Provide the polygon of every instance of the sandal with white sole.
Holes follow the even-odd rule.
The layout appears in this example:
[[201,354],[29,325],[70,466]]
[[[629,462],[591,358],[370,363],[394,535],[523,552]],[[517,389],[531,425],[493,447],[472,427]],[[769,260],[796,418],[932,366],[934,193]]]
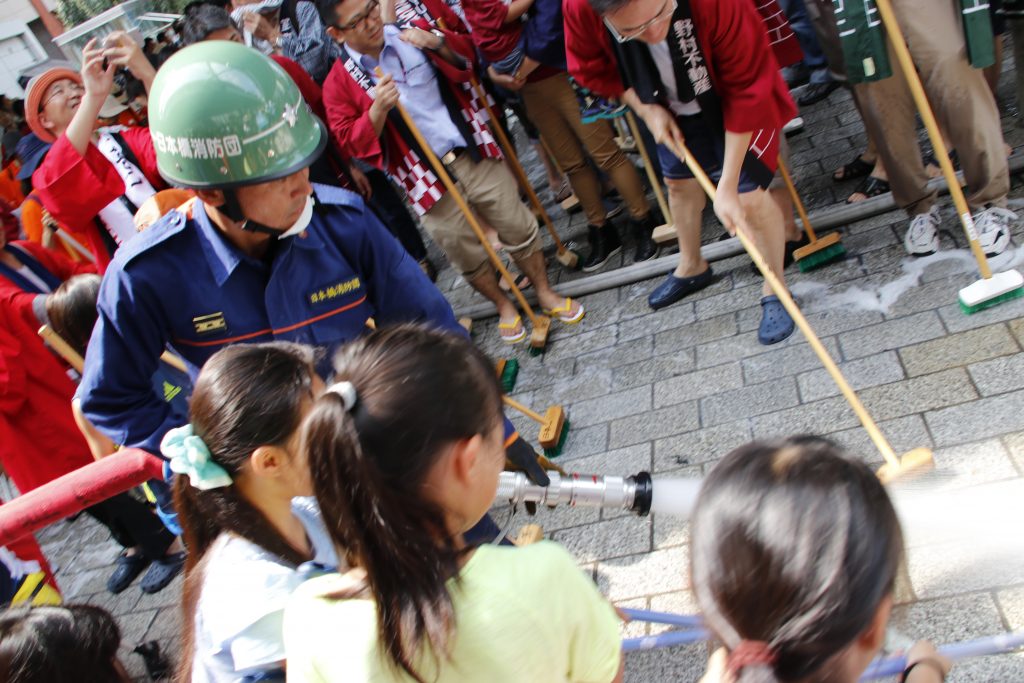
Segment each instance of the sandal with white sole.
[[[521,316],[517,315],[515,319],[509,323],[499,322],[498,327],[502,341],[508,344],[516,344],[522,341],[526,338],[527,334],[525,327],[522,323]],[[519,329],[519,333],[509,334],[505,334],[504,331],[509,330],[513,330]]]
[[585,315],[585,310],[582,304],[579,304],[579,308],[575,314],[571,313],[574,301],[570,298],[566,297],[562,306],[550,309],[542,309],[545,314],[565,324],[575,324],[581,321]]

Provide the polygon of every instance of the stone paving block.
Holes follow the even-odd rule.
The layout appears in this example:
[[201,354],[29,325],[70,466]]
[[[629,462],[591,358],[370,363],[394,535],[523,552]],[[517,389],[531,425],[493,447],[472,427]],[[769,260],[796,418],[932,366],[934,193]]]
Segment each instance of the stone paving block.
[[112,564],[107,567],[77,572],[73,566],[62,567],[56,571],[56,578],[62,594],[67,599],[75,599],[99,593],[106,590],[106,582],[114,568]]
[[[555,508],[539,507],[535,516],[530,516],[523,508],[518,511],[513,527],[517,531],[509,533],[513,538],[520,528],[528,524],[536,524],[541,526],[545,533],[545,537],[550,538],[554,532],[575,527],[580,527],[595,523],[600,521],[600,509],[590,507],[576,507],[564,505]],[[509,508],[506,506],[492,511],[498,526],[503,526],[508,518]]]
[[951,683],[990,683],[994,681],[1024,681],[1024,656],[1019,652],[1010,654],[966,660],[957,664],[951,671],[947,681]]
[[1019,630],[1024,629],[1024,586],[996,591],[996,601],[1007,624],[1011,630]]
[[618,388],[623,389],[651,383],[691,372],[696,366],[694,348],[676,351],[641,362],[613,369],[613,384]]
[[602,593],[614,601],[622,599],[683,590],[687,587],[688,550],[686,545],[663,550],[599,561],[597,567],[597,581]]
[[615,448],[685,432],[698,428],[699,422],[697,401],[675,405],[615,420],[610,426],[609,447]]
[[704,463],[717,460],[735,448],[752,439],[751,430],[747,420],[741,420],[657,440],[654,447],[654,472],[662,472],[677,469],[684,466]]
[[[742,361],[744,384],[751,385],[821,367],[821,362],[808,343],[802,343],[781,347],[772,347],[765,353],[747,358]],[[833,359],[838,358],[838,347],[833,337],[821,338],[822,344]]]
[[761,298],[761,287],[759,283],[751,283],[750,285],[701,300],[695,302],[695,310],[698,320],[703,320],[733,312],[753,306],[758,306]]
[[655,550],[661,550],[689,544],[690,540],[690,531],[689,520],[678,516],[668,515],[656,513],[652,515],[654,536],[653,546]]
[[[696,321],[693,303],[685,300],[658,311],[652,311],[646,302],[646,295],[643,301],[643,314],[626,319],[621,317],[617,325],[620,342],[656,334],[661,332],[692,324]],[[651,284],[650,289],[657,285]]]
[[1017,353],[1020,349],[1005,325],[997,324],[946,336],[941,338],[899,349],[899,355],[907,372],[910,377],[932,373],[949,368],[960,367],[972,363]]
[[732,363],[712,367],[654,383],[654,407],[659,408],[687,401],[695,400],[727,390],[739,388],[743,385],[743,373],[739,363]]
[[[700,345],[696,348],[697,368],[704,368],[737,361],[766,352],[767,348],[759,343],[754,332],[749,332],[739,335],[725,338]],[[799,337],[802,341],[802,336],[797,332],[789,339],[779,343],[788,346],[794,338]]]
[[704,670],[709,654],[706,644],[700,643],[677,648],[632,652],[626,654],[624,682],[629,683],[649,683],[671,681],[696,681]]
[[889,384],[867,388],[859,392],[861,400],[875,420],[884,420],[966,402],[979,396],[970,381],[965,369],[961,368],[952,369]]
[[581,562],[603,561],[608,558],[620,557],[649,552],[651,548],[651,525],[649,519],[630,516],[557,531],[551,537],[563,545]]
[[[602,452],[607,448],[608,434],[608,425],[604,423],[588,427],[579,427],[571,422],[569,434],[561,455],[557,459],[559,463]],[[534,444],[536,436],[526,437]]]
[[795,380],[791,378],[780,378],[760,384],[727,391],[701,399],[700,403],[701,425],[707,427],[734,421],[739,419],[776,411],[799,404],[799,399]]
[[95,593],[84,598],[84,602],[102,607],[115,616],[122,616],[136,611],[141,594],[138,583],[141,577],[122,593],[115,595],[105,590]]
[[1005,631],[995,604],[990,594],[977,593],[968,595],[919,602],[894,607],[890,623],[890,629],[911,640],[926,639],[936,643],[947,643],[996,634]]
[[1002,357],[973,364],[968,367],[968,371],[981,396],[989,396],[1015,390],[1024,389],[1024,353],[1016,353],[1015,355]]
[[629,340],[621,339],[615,346],[578,356],[576,360],[577,373],[595,367],[611,369],[649,359],[653,354],[653,336],[649,335]]
[[1024,391],[1017,391],[997,396],[985,398],[961,405],[926,412],[925,418],[937,446],[956,445],[975,440],[1024,430],[1024,412],[1021,408],[1024,403]]
[[954,299],[948,304],[937,309],[939,314],[948,330],[953,333],[1020,318],[1024,315],[1024,296],[966,316]]
[[887,321],[880,324],[846,332],[838,336],[843,359],[851,360],[943,336],[945,331],[937,314],[933,310]]
[[660,355],[681,349],[690,347],[735,335],[737,328],[734,314],[727,314],[686,325],[679,326],[659,333],[655,337],[655,355]]
[[1002,441],[996,438],[972,443],[937,449],[934,453],[935,469],[931,472],[923,474],[920,478],[923,483],[927,482],[928,490],[934,492],[959,490],[984,484],[1017,478],[1017,472]]
[[780,437],[802,433],[823,434],[860,425],[857,418],[844,399],[840,397],[834,397],[751,418],[753,437],[758,439]]
[[1024,318],[1019,318],[1012,320],[1008,323],[1011,330],[1020,344],[1024,347]]
[[594,399],[573,403],[568,415],[575,426],[588,426],[649,410],[651,406],[651,387],[643,386]]
[[[889,351],[859,359],[839,364],[840,371],[853,389],[860,390],[868,387],[896,382],[905,378],[905,373],[895,351]],[[805,402],[812,402],[826,397],[840,395],[840,391],[829,373],[818,362],[819,368],[798,375],[797,379],[801,400]]]
[[158,610],[148,630],[140,640],[144,641],[153,640],[168,640],[177,638],[181,635],[182,619],[182,610],[177,605]]
[[585,353],[612,346],[616,343],[616,326],[607,326],[599,329],[584,331],[574,335],[569,339],[563,338],[559,340],[556,336],[549,340],[548,346],[544,354],[544,359],[546,363],[560,362],[564,360],[574,360],[578,356]]
[[574,375],[556,380],[554,383],[534,393],[532,407],[540,413],[547,405],[558,404],[569,404],[608,395],[614,389],[611,370],[592,364],[581,370],[578,362],[577,367],[579,371]]
[[[932,439],[927,429],[923,418],[918,414],[879,422],[878,427],[895,452],[899,455],[915,448],[933,446]],[[882,465],[882,458],[864,428],[858,424],[853,428],[825,434],[828,438],[835,440],[850,453],[863,459],[872,465]]]
[[1015,433],[1003,437],[1002,441],[1019,472],[1024,476],[1024,433]]

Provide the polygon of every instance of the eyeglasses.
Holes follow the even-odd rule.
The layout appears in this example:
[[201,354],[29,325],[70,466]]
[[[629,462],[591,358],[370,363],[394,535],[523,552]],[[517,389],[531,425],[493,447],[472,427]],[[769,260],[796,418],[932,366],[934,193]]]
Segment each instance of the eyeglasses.
[[635,39],[645,32],[649,28],[667,17],[671,17],[674,13],[677,7],[677,0],[665,0],[665,2],[655,16],[637,27],[621,32],[606,18],[604,20],[605,24],[618,43],[624,43]]
[[50,95],[40,104],[39,111],[41,112],[50,101],[55,98],[61,96],[68,96],[74,93],[81,93],[85,90],[83,85],[73,81],[69,81],[65,84],[59,85],[51,87]]
[[370,0],[367,4],[363,12],[353,17],[351,21],[344,25],[335,24],[336,28],[344,31],[359,30],[365,30],[369,19],[373,17],[379,16],[379,0]]

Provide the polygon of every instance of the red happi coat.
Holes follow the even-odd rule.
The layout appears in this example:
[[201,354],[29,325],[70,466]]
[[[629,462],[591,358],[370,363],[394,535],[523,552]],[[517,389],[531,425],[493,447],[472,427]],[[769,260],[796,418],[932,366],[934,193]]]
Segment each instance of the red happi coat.
[[[588,0],[563,0],[563,10],[568,71],[581,85],[605,97],[620,98],[625,89],[619,71],[616,67],[617,60],[611,37],[601,18],[592,8]],[[751,0],[756,6],[762,18],[769,42],[779,66],[783,67],[798,63],[803,57],[799,43],[788,22],[777,0]],[[696,23],[700,23],[697,18],[698,8],[692,7]],[[698,4],[695,0],[691,0],[691,5]]]
[[[15,283],[0,274],[0,463],[20,491],[24,493],[93,461],[90,451],[73,418],[71,401],[76,389],[63,364],[45,345],[37,333],[39,325],[31,306],[36,294],[24,291]],[[62,255],[30,242],[15,242],[16,246],[29,253],[52,274],[63,280],[79,273],[95,271],[92,264],[76,264]]]
[[[389,116],[381,135],[377,136],[369,117],[373,82],[350,64],[354,61],[346,55],[336,61],[324,82],[323,95],[329,129],[333,138],[346,157],[357,158],[386,171],[402,185],[414,210],[422,216],[444,195],[445,188],[421,154],[413,140],[404,137],[394,122],[395,111]],[[459,117],[472,129],[472,139],[481,158],[502,159],[502,153],[487,126],[487,114],[477,98],[472,98],[464,86],[473,74],[473,50],[471,41],[466,37],[444,30],[447,46],[466,59],[465,68],[454,67],[434,52],[424,51],[434,66],[440,87],[448,87],[459,107],[459,112],[447,112],[450,116]]]

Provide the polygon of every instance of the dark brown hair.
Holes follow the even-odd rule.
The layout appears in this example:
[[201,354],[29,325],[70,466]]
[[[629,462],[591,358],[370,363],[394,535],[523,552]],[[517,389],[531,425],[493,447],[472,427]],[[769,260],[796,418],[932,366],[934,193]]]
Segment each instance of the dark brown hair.
[[111,615],[101,608],[90,605],[72,605],[58,606],[11,607],[0,612],[0,680],[22,683],[124,683],[128,681],[116,658],[121,637],[118,626]]
[[691,524],[691,570],[693,589],[709,627],[731,651],[743,640],[766,642],[777,657],[775,664],[746,666],[737,674],[737,683],[769,683],[777,681],[828,680],[828,663],[869,627],[883,598],[892,592],[903,551],[902,534],[894,508],[878,478],[864,463],[848,458],[835,443],[819,437],[798,436],[778,441],[756,441],[732,451],[713,469],[702,486]]
[[[211,458],[234,478],[245,466],[254,450],[263,445],[284,445],[300,426],[303,402],[312,400],[313,350],[283,341],[259,344],[229,346],[217,352],[204,365],[197,379],[190,402],[190,417],[194,433],[202,439],[211,453]],[[174,485],[174,501],[188,550],[183,598],[184,614],[182,652],[178,675],[180,680],[191,680],[195,611],[201,589],[205,553],[221,533],[230,532],[242,537],[295,566],[309,559],[288,543],[257,507],[247,500],[234,485],[202,491],[192,486],[187,476],[177,476]]]
[[353,383],[358,399],[350,412],[339,395],[329,391],[319,399],[307,419],[303,433],[316,493],[327,529],[339,551],[351,564],[366,570],[368,587],[376,603],[378,639],[391,662],[421,683],[424,679],[412,668],[413,657],[426,645],[434,658],[444,654],[454,625],[454,613],[446,582],[457,575],[459,554],[446,528],[444,510],[423,497],[422,484],[447,445],[478,435],[487,435],[500,423],[501,397],[496,375],[489,360],[466,340],[454,334],[406,325],[373,333],[343,348],[335,358],[336,379]]
[[98,318],[97,299],[102,277],[94,274],[80,274],[72,277],[63,282],[59,287],[46,297],[46,311],[52,329],[78,353],[84,357],[92,331]]

